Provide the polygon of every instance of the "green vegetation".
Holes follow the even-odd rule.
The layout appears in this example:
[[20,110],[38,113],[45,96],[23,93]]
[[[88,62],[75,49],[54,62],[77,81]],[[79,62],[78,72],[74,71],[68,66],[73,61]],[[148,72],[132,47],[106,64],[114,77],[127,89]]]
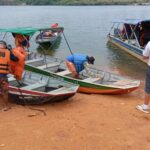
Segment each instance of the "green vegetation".
[[139,4],[146,3],[150,3],[150,0],[0,0],[0,5],[6,5],[13,4],[22,5],[20,4],[29,5],[102,5],[107,4],[105,5],[112,4],[122,4],[126,5],[129,4],[133,4],[137,3]]

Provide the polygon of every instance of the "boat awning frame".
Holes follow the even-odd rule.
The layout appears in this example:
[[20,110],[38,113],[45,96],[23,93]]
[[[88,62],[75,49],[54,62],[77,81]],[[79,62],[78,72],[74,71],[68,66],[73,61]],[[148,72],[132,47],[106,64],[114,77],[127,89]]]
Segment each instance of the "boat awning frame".
[[18,34],[31,36],[36,32],[40,30],[36,28],[30,28],[26,27],[28,28],[12,28],[4,29],[0,29],[0,32],[6,32]]
[[[141,23],[139,20],[135,19],[126,19],[126,20],[122,20],[114,22],[113,23],[113,24],[110,31],[108,35],[114,35],[110,32],[112,32],[114,28],[116,28],[118,32],[119,37],[123,42],[123,38],[124,34],[127,38],[127,40],[128,43],[129,45],[132,39],[133,36],[135,39],[136,44],[139,48],[143,48],[142,45],[141,47],[137,37],[135,33],[135,30],[139,24],[139,21]],[[125,30],[125,33],[123,34],[121,34],[118,30],[121,24],[122,27],[122,24]],[[128,37],[127,30],[127,29],[125,25],[126,24],[130,27],[131,31],[131,35],[129,36]],[[131,21],[130,22],[133,22],[128,24],[127,21],[128,20],[129,23],[129,20]],[[144,20],[147,21],[148,23],[148,20]],[[149,21],[150,23],[150,20]],[[133,25],[135,26],[132,26]]]
[[113,21],[113,23],[119,23],[120,25],[120,23],[132,25],[137,25],[143,23],[150,23],[150,19],[143,20],[141,19],[127,19],[123,20]]
[[0,29],[0,32],[4,32],[8,33],[6,32],[18,34],[31,36],[37,32],[39,31],[43,31],[50,30],[54,31],[54,32],[58,30],[62,30],[63,32],[64,28],[63,27],[53,28],[38,28],[28,27],[25,27],[21,28],[14,28]]

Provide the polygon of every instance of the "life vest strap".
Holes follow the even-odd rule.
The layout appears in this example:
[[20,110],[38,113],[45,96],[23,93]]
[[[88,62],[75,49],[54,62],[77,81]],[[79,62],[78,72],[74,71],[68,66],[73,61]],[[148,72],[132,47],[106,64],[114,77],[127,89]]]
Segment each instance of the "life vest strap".
[[6,68],[0,68],[0,70],[4,70],[8,71],[10,69]]
[[0,66],[10,66],[7,64],[0,64]]

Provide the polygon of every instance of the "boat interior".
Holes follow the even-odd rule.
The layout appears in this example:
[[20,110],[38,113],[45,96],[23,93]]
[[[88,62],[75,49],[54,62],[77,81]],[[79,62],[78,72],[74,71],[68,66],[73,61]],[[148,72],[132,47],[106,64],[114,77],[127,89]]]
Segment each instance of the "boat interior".
[[21,81],[18,81],[13,77],[12,76],[8,78],[10,86],[14,86],[24,90],[29,90],[42,92],[46,92],[48,94],[56,94],[60,93],[61,94],[73,91],[76,91],[74,90],[78,87],[70,83],[68,83],[64,81],[51,77],[46,76],[39,74],[31,72],[25,71],[23,75],[23,77]]
[[113,30],[114,31],[110,32],[110,34],[116,37],[129,44],[136,46],[140,48],[144,48],[146,45],[150,40],[150,21],[148,20],[149,21],[145,20],[147,21],[137,22],[136,24],[130,23],[120,23],[120,22],[113,25]]
[[[89,70],[83,70],[80,74],[78,79],[76,79],[84,82],[91,83],[107,85],[121,86],[125,85],[129,86],[130,83],[131,85],[131,81],[134,85],[136,83],[129,79],[126,79],[118,75],[100,70],[98,70],[94,68],[89,68]],[[45,60],[44,58],[37,58],[39,59],[30,60],[26,62],[29,65],[36,67],[36,68],[52,72],[58,74],[56,75],[65,76],[72,78],[71,72],[67,69],[66,68],[64,61],[63,62],[61,61],[56,60],[56,61],[48,59]]]

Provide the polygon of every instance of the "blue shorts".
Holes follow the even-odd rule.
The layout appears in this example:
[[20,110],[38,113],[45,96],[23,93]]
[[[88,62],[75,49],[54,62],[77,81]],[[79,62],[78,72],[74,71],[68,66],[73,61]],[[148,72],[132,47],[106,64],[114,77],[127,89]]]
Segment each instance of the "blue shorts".
[[150,66],[148,66],[146,74],[145,87],[145,92],[149,94],[150,94]]

